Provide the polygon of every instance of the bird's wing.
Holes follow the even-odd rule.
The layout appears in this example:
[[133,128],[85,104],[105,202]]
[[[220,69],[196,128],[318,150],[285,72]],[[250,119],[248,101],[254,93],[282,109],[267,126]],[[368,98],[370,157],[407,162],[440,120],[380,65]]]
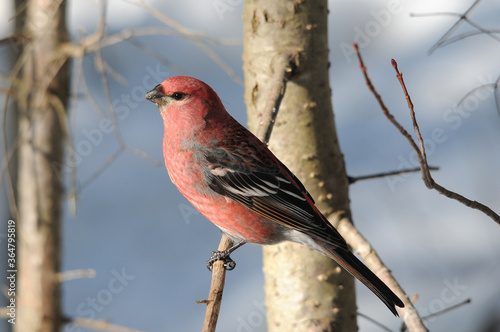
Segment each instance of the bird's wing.
[[236,151],[231,148],[213,148],[203,153],[209,164],[209,170],[207,176],[208,184],[212,190],[238,202],[269,219],[323,241],[335,247],[347,249],[347,245],[345,241],[337,231],[315,207],[313,199],[302,184],[266,147],[250,145],[244,147],[244,153],[236,147]]

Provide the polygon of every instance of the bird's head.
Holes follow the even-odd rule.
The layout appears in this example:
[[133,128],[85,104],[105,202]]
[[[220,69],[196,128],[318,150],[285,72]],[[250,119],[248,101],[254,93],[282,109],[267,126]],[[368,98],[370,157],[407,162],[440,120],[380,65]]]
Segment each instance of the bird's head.
[[167,79],[147,93],[145,99],[155,103],[159,108],[161,112],[174,108],[196,107],[209,108],[214,111],[221,108],[222,104],[218,96],[212,88],[200,80],[191,77],[183,76],[175,76]]
[[187,136],[201,129],[206,127],[208,120],[223,121],[228,115],[223,105],[218,96],[212,88],[200,80],[191,77],[181,76],[175,76],[167,79],[147,93],[145,98],[157,105],[164,121],[165,129],[170,130],[174,129],[179,134],[183,133]]

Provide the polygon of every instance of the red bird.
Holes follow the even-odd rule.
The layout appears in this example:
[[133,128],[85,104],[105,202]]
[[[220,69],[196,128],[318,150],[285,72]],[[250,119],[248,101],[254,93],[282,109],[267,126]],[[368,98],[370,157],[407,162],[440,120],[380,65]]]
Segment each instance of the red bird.
[[218,252],[211,260],[223,259],[230,263],[228,267],[234,267],[234,262],[228,257],[230,253],[245,243],[256,243],[266,245],[287,241],[297,242],[331,257],[372,291],[397,316],[395,306],[404,307],[402,301],[373,273],[351,253],[344,239],[315,206],[314,201],[302,184],[287,167],[278,160],[265,144],[239,123],[227,112],[215,91],[202,81],[189,77],[178,76],[169,78],[146,94],[146,98],[157,105],[164,122],[163,150],[166,167],[172,181],[183,195],[206,217],[232,239],[236,244],[226,252]]

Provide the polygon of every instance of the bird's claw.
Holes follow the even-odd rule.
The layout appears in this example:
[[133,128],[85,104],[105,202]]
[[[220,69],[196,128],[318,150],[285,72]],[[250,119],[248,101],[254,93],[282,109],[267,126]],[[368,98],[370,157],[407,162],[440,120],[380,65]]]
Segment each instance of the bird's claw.
[[224,268],[229,271],[234,269],[236,265],[236,262],[230,258],[230,256],[231,252],[227,250],[223,251],[212,251],[212,253],[211,257],[207,262],[207,267],[211,272],[212,270],[214,261],[215,262],[221,260],[224,262]]

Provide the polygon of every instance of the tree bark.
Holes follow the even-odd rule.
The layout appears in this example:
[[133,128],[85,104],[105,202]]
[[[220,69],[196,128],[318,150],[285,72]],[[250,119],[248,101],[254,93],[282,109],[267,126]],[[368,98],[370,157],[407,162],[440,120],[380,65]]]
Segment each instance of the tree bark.
[[[262,0],[246,0],[244,11],[244,48],[245,100],[247,105],[250,129],[255,132],[258,126],[261,113],[264,107],[276,64],[291,55],[295,60],[296,69],[287,86],[269,146],[281,161],[300,179],[316,201],[318,208],[326,215],[342,210],[349,216],[348,182],[335,128],[328,74],[327,1],[283,0],[275,3]],[[329,258],[300,245],[292,243],[284,243],[264,248],[264,268],[268,331],[357,331],[354,279]]]
[[61,58],[58,51],[61,44],[68,40],[65,22],[65,14],[66,2],[61,0],[31,0],[27,2],[24,32],[28,39],[23,48],[24,63],[17,93],[18,97],[19,115],[19,168],[17,190],[19,217],[17,232],[18,236],[18,280],[17,307],[15,331],[58,331],[61,323],[60,285],[58,275],[60,268],[61,245],[60,236],[61,232],[60,203],[63,191],[62,179],[53,166],[63,164],[63,133],[68,95],[69,74],[67,59]]

